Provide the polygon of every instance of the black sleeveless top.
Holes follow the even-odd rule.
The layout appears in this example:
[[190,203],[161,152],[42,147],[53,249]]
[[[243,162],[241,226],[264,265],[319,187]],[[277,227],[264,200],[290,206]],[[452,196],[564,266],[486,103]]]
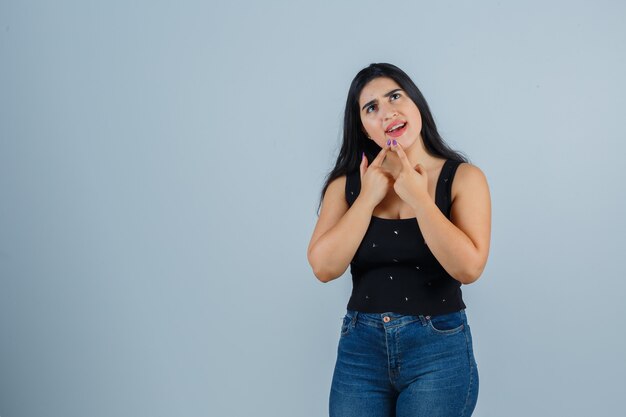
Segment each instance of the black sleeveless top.
[[[462,299],[461,283],[450,276],[436,259],[428,247],[422,235],[416,218],[402,219],[388,219],[372,216],[371,220],[365,235],[350,264],[353,284],[352,292],[347,308],[363,312],[374,313],[392,312],[409,315],[435,315],[456,312],[466,307]],[[451,197],[451,187],[453,179],[460,162],[446,159],[437,182],[435,203],[446,217],[450,219]],[[358,169],[348,174],[346,178],[346,200],[351,207],[360,192],[360,173]]]

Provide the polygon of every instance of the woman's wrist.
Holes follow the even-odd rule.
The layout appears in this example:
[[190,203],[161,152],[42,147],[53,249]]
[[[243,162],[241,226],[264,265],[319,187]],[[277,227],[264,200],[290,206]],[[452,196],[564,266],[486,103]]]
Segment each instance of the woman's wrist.
[[367,199],[363,194],[359,194],[353,205],[358,205],[361,209],[365,211],[371,216],[375,207],[377,206],[377,203],[375,203]]

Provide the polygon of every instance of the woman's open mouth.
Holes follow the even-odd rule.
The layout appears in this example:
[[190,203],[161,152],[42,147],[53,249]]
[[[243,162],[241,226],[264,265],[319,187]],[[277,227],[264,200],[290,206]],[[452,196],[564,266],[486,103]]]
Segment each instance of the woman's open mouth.
[[385,132],[388,136],[395,138],[396,138],[404,134],[407,128],[408,123],[404,122],[402,123],[394,124],[390,129]]

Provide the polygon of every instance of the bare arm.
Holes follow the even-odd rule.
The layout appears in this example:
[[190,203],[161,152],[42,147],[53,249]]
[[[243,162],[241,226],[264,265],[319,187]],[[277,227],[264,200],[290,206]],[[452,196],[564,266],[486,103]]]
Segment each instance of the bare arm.
[[369,225],[373,209],[360,195],[349,209],[345,197],[345,189],[346,177],[342,176],[332,181],[329,185],[325,193],[319,218],[309,245],[307,253],[308,260],[316,277],[323,282],[328,282],[335,279],[344,273],[352,260],[365,234]]
[[387,193],[391,185],[392,176],[385,170],[381,166],[389,147],[384,147],[368,167],[367,158],[363,157],[360,166],[361,188],[360,194],[349,209],[345,197],[346,176],[338,177],[330,183],[325,193],[319,218],[308,248],[307,255],[309,261],[317,278],[324,283],[343,275],[354,256],[367,230],[374,209]]
[[476,281],[482,273],[487,261],[490,243],[491,223],[491,208],[489,188],[485,176],[478,167],[465,163],[459,166],[452,185],[452,203],[450,220],[443,214],[432,199],[426,200],[419,206],[414,209],[420,229],[429,248],[437,260],[452,277],[464,284],[469,284]]

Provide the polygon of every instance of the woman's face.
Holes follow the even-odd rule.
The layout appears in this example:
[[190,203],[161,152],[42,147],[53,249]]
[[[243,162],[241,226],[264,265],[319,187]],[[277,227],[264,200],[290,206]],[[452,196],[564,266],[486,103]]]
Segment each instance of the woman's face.
[[388,139],[395,139],[402,145],[403,149],[410,147],[419,138],[422,127],[421,115],[416,105],[405,92],[394,80],[384,77],[380,77],[372,80],[363,87],[359,99],[360,118],[366,134],[381,147],[385,147]]

